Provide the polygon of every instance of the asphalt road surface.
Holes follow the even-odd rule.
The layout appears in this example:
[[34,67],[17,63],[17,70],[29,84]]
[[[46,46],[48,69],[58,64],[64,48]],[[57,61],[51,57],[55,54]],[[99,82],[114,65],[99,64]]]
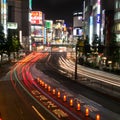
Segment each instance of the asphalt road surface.
[[[116,99],[115,99],[112,97],[106,94],[104,94],[93,89],[79,83],[70,79],[70,78],[65,77],[67,76],[62,76],[59,72],[54,69],[55,66],[58,66],[58,63],[55,61],[58,61],[60,55],[56,55],[54,52],[49,59],[50,59],[49,62],[51,61],[51,63],[46,64],[48,59],[47,59],[43,61],[43,60],[38,62],[36,66],[37,68],[38,69],[51,78],[53,78],[57,81],[60,83],[58,84],[60,84],[68,89],[70,90],[68,91],[73,91],[71,92],[75,94],[73,95],[79,97],[83,96],[93,101],[94,101],[106,109],[109,110],[109,111],[105,113],[111,116],[114,116],[114,113],[120,115],[120,100]],[[114,112],[113,113],[113,114],[111,113],[110,115],[110,111]],[[105,112],[103,108],[103,113]],[[118,119],[120,118],[116,118],[116,120]],[[52,63],[52,66],[51,64]]]
[[[51,80],[51,78],[55,80],[59,83],[59,87],[64,86],[64,88],[65,88],[77,98],[79,98],[86,103],[89,102],[87,103],[93,107],[92,111],[93,110],[95,112],[101,112],[101,116],[102,115],[106,117],[106,119],[111,118],[108,120],[119,120],[120,110],[120,102],[117,100],[99,92],[92,89],[83,85],[79,84],[76,82],[60,74],[55,70],[48,64],[47,63],[47,59],[43,59],[36,63],[35,67],[37,67],[37,69],[42,71],[44,73],[49,76],[50,79],[47,80]],[[42,120],[44,119],[37,115],[35,110],[35,108],[44,116],[46,120],[53,120],[52,116],[45,110],[40,106],[25,93],[24,90],[21,89],[19,85],[13,86],[10,80],[10,71],[9,73],[4,76],[6,77],[1,78],[0,81],[0,111],[3,118],[3,120],[38,120],[42,119]],[[53,55],[51,58],[51,63],[55,63],[57,66],[57,62],[55,62],[59,59],[59,55]],[[12,75],[12,79],[14,80],[15,79],[14,75]],[[92,106],[99,106],[99,108],[95,108]],[[54,80],[53,83],[54,85]]]
[[[26,94],[24,90],[23,91],[17,83],[16,86],[13,86],[11,81],[10,78],[10,72],[8,72],[14,64],[8,64],[10,63],[3,65],[2,66],[2,73],[0,77],[0,119],[2,116],[2,120],[42,120],[46,119],[47,120],[49,119],[54,120],[54,119],[51,115],[50,116],[46,110],[45,110],[33,100],[31,99],[29,95]],[[41,112],[45,117],[44,119],[41,114]],[[13,74],[12,76],[13,78],[11,79],[15,79]],[[39,115],[38,112],[38,108],[39,110]],[[12,73],[12,70],[11,71]]]

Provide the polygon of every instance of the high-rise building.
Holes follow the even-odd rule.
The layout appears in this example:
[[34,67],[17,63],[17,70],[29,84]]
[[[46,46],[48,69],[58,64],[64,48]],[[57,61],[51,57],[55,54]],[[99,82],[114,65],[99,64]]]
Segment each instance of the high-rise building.
[[84,26],[83,17],[83,12],[75,12],[73,15],[73,33],[74,41],[76,38],[76,40],[80,37],[84,35],[83,26]]
[[18,25],[18,30],[21,30],[22,31],[22,35],[26,37],[29,36],[29,21],[28,23],[29,19],[29,1],[27,0],[8,0],[7,3],[8,9],[8,13],[7,11],[8,16],[7,21],[10,22],[16,22]]
[[117,41],[120,45],[120,0],[115,0],[115,5],[114,3],[115,7],[114,5],[115,13],[114,17],[115,27],[114,25],[115,29],[115,32],[117,37]]
[[101,35],[101,30],[100,32],[101,22],[101,0],[85,0],[85,11],[84,9],[85,17],[85,22],[86,30],[85,28],[86,34],[87,35],[89,36],[89,43],[92,44],[94,37],[94,35],[97,35],[99,38]]
[[30,12],[29,4],[29,0],[0,0],[0,22],[3,26],[5,35],[7,38],[8,31],[13,29],[17,29],[17,31],[21,31],[22,35],[21,33],[24,42],[28,41],[29,39],[29,10]]
[[[101,39],[101,43],[104,44],[106,43],[105,39],[106,40],[110,41],[107,39],[109,39],[111,34],[110,33],[106,35],[105,36],[105,31],[112,30],[113,24],[114,26],[114,0],[111,0],[111,2],[103,0],[85,0],[85,11],[84,9],[85,15],[85,26],[86,30],[85,28],[86,35],[90,36],[89,37],[89,42],[91,45],[95,34]],[[110,26],[108,23],[108,22],[112,23]],[[108,17],[109,19],[111,21],[108,21]],[[113,4],[111,4],[112,2]]]
[[3,26],[5,35],[6,38],[7,34],[7,1],[5,0],[1,0],[0,3],[0,22]]

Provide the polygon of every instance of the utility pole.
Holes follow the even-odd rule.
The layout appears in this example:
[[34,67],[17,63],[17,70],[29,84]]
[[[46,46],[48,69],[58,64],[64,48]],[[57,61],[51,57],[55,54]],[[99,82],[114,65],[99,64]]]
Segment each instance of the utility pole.
[[77,48],[78,50],[77,46],[76,44],[76,46],[75,53],[76,51],[75,57],[76,55],[75,62],[75,80],[77,80]]

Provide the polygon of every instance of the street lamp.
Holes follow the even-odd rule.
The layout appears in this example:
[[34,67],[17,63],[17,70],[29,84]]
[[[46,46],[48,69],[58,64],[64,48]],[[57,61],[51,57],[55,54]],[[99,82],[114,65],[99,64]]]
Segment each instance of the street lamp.
[[75,57],[76,55],[75,62],[75,80],[77,80],[77,50],[78,48],[76,44],[75,53],[76,51]]
[[75,51],[76,52],[75,56],[76,54],[75,65],[75,80],[77,80],[77,59],[78,61],[77,56],[78,51],[81,52],[79,51],[83,52],[84,42],[82,39],[78,38]]

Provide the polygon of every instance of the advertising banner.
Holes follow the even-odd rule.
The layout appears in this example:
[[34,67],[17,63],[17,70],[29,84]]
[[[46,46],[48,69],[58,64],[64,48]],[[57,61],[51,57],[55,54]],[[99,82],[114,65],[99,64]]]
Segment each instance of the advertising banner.
[[46,19],[45,24],[46,29],[52,29],[53,21],[51,20],[47,20]]
[[43,37],[43,27],[39,26],[31,26],[31,36],[34,37]]
[[43,24],[42,13],[41,11],[32,11],[31,14],[31,24],[43,25],[41,24]]
[[10,29],[17,29],[18,28],[18,24],[15,22],[7,22],[7,28]]
[[32,10],[32,0],[29,0],[29,9]]

